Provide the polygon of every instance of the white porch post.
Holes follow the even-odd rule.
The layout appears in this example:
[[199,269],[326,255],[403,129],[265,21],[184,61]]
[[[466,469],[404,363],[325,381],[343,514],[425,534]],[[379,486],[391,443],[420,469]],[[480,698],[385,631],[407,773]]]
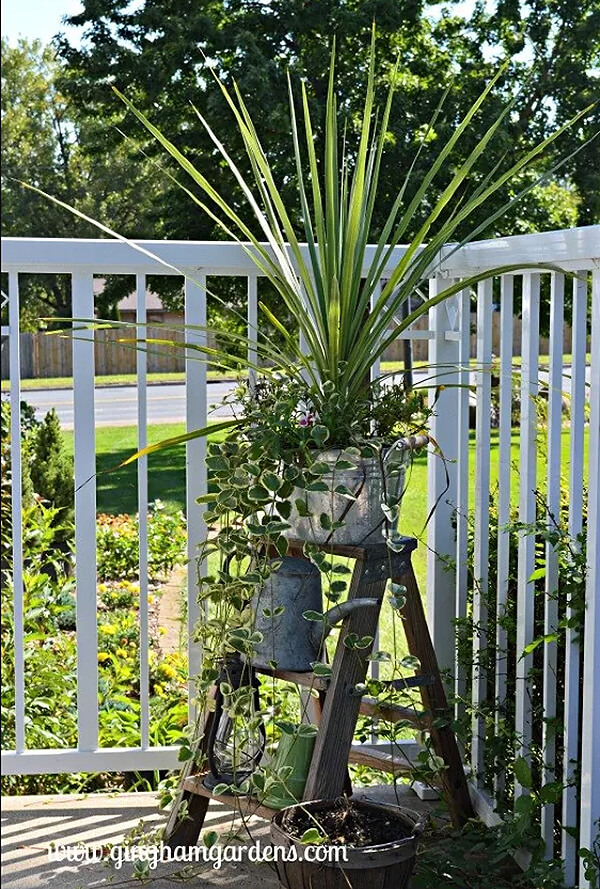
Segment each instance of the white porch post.
[[[538,391],[539,309],[540,275],[527,273],[523,277],[522,314],[523,322],[519,467],[520,473],[519,498],[519,521],[528,524],[534,524],[536,517],[537,454],[537,417],[535,401]],[[517,734],[516,753],[531,763],[532,725],[532,705],[530,691],[530,675],[533,665],[533,655],[523,653],[534,637],[534,609],[535,593],[534,582],[530,579],[535,567],[535,539],[533,535],[523,533],[519,535],[518,550],[518,582],[516,636],[516,700],[515,727]],[[515,800],[529,791],[515,780]]]
[[471,761],[476,780],[480,782],[484,769],[485,735],[485,723],[481,713],[481,706],[487,696],[488,678],[483,658],[488,642],[487,638],[489,570],[489,534],[490,512],[489,506],[490,484],[490,420],[491,398],[493,282],[489,279],[477,283],[477,332],[476,417],[474,519],[473,586],[473,601],[472,612],[474,629],[472,643],[473,658],[472,701],[473,707]]
[[[600,770],[598,766],[598,758],[600,747],[600,270],[593,273],[592,296],[591,390],[590,407],[589,470],[587,541],[587,575],[583,680],[581,789],[580,847],[591,849],[598,831],[597,823],[600,818]],[[580,886],[588,887],[589,883],[584,876],[583,861],[580,865]]]
[[[427,612],[430,631],[440,669],[453,672],[455,664],[455,572],[447,569],[448,559],[456,559],[456,537],[454,518],[457,496],[458,469],[457,465],[458,443],[459,389],[455,387],[459,380],[459,332],[455,329],[458,323],[458,296],[429,310],[429,325],[435,336],[429,341],[429,375],[435,378],[429,392],[430,405],[437,396],[430,426],[432,435],[439,446],[446,462],[446,468],[441,457],[430,452],[428,460],[428,510],[440,499],[429,524],[427,538]],[[429,296],[434,297],[452,283],[437,276],[429,281]],[[446,470],[449,476],[449,488],[445,491],[447,484]],[[440,392],[436,389],[441,386],[445,387]]]
[[[193,636],[193,629],[200,616],[198,600],[199,586],[198,582],[199,574],[205,572],[206,566],[198,563],[198,546],[205,537],[204,506],[197,503],[197,498],[207,493],[206,437],[192,439],[186,443],[186,506],[188,541],[188,653],[189,675],[189,720],[192,725],[195,718],[195,678],[201,669],[201,651]],[[189,432],[207,425],[207,370],[205,361],[191,350],[186,355],[186,427]],[[185,281],[185,324],[194,326],[185,330],[185,342],[202,346],[206,345],[206,315],[206,275],[201,269],[191,269]]]

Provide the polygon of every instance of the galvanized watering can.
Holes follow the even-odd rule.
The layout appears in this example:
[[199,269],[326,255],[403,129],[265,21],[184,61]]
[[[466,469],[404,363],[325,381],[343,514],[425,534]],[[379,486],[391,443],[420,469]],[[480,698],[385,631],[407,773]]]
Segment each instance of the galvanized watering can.
[[306,559],[285,556],[279,569],[274,570],[264,586],[255,596],[252,601],[255,618],[254,630],[263,634],[263,640],[257,647],[253,665],[260,667],[269,667],[269,661],[276,661],[278,669],[300,672],[311,671],[311,664],[318,659],[325,639],[333,626],[349,614],[362,607],[378,605],[379,600],[372,598],[358,598],[333,607],[325,613],[323,622],[306,619],[302,615],[308,611],[322,612],[321,574],[317,567]]

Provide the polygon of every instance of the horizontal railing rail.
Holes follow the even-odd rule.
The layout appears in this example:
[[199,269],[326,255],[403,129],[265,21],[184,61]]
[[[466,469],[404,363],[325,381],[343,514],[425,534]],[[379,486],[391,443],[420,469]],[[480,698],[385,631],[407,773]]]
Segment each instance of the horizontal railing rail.
[[[35,273],[56,273],[90,269],[108,274],[129,274],[144,273],[177,274],[184,269],[201,268],[207,275],[236,276],[254,275],[258,272],[251,259],[241,245],[233,242],[144,240],[128,242],[106,239],[79,239],[3,238],[2,243],[2,270]],[[442,249],[430,272],[463,277],[472,272],[494,268],[508,263],[552,263],[568,271],[600,268],[600,251],[598,226],[587,226],[573,229],[506,237],[471,243],[456,249],[455,245],[448,245]],[[394,270],[407,248],[400,245],[391,252],[382,277]],[[370,244],[365,251],[365,271],[377,248]],[[308,259],[308,247],[301,245],[304,254]]]

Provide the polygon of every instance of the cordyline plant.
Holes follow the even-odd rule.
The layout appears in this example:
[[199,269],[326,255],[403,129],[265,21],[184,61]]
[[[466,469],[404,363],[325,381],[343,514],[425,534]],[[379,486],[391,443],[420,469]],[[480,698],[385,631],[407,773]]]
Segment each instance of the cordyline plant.
[[[369,391],[369,370],[399,335],[434,306],[487,278],[525,268],[542,268],[537,264],[508,264],[476,274],[447,287],[401,319],[401,307],[439,267],[440,251],[481,205],[533,163],[556,138],[588,113],[590,105],[500,173],[497,166],[467,197],[464,193],[470,175],[517,101],[510,101],[451,178],[390,274],[390,260],[422,209],[434,178],[450,164],[452,153],[502,75],[502,67],[469,110],[422,179],[407,206],[405,199],[417,158],[438,118],[448,91],[439,104],[395,199],[376,245],[368,245],[396,79],[394,71],[382,115],[375,106],[375,39],[373,33],[367,86],[358,148],[350,153],[345,137],[340,141],[335,86],[335,48],[332,55],[325,116],[323,164],[318,161],[306,87],[301,83],[302,117],[297,116],[291,82],[289,88],[292,135],[305,246],[299,241],[249,112],[235,84],[231,91],[214,75],[236,119],[252,170],[252,179],[246,180],[216,133],[197,109],[193,109],[237,182],[255,218],[262,241],[189,159],[125,96],[115,90],[125,104],[205,194],[203,199],[166,172],[229,237],[239,244],[278,293],[291,316],[297,320],[306,351],[301,350],[298,340],[262,302],[261,310],[283,339],[282,349],[257,330],[246,336],[218,331],[223,342],[252,349],[275,370],[305,382],[315,415],[335,396],[342,410]],[[522,197],[566,162],[567,158],[536,180],[451,246],[445,258],[478,235]],[[241,362],[224,351],[186,342],[182,348],[199,352],[204,360],[230,367]],[[209,432],[207,428],[169,440],[170,445]],[[145,339],[143,344],[174,345],[170,340]],[[305,183],[303,150],[308,161],[309,175]],[[111,235],[126,240],[101,224],[93,223]],[[147,254],[148,250],[127,240],[135,248]],[[224,427],[241,421],[219,424]]]

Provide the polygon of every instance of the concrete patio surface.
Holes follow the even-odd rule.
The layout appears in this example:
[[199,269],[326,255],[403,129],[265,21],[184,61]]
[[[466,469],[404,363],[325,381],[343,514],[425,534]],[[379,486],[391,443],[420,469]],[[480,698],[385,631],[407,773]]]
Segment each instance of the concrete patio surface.
[[[154,889],[172,889],[190,884],[196,889],[229,886],[239,889],[274,889],[279,885],[272,867],[267,862],[224,862],[216,869],[211,862],[160,862],[150,873],[150,882],[141,883],[134,873],[134,864],[125,860],[117,867],[118,861],[100,857],[101,848],[115,846],[124,850],[123,839],[142,822],[144,831],[152,831],[164,825],[165,816],[159,811],[155,793],[108,794],[2,797],[2,889],[98,889],[147,885]],[[232,811],[215,802],[210,806],[203,830],[215,830],[222,834],[232,827]],[[269,824],[262,819],[252,818],[248,823],[252,836],[252,841],[241,830],[238,835],[244,845],[259,841],[262,847],[269,845]],[[52,843],[62,855],[61,845],[82,856],[87,848],[90,860],[95,850],[99,860],[78,861],[52,860],[48,850]],[[375,800],[395,802],[393,787],[359,789],[356,795]],[[407,787],[401,786],[402,804],[415,811],[431,810],[431,803],[422,803]],[[156,840],[148,839],[145,844],[149,849]]]
[[[110,859],[84,862],[51,861],[48,851],[50,845],[96,849],[114,844],[120,846],[125,836],[143,820],[145,830],[151,831],[162,826],[165,818],[159,811],[155,793],[115,794],[3,797],[2,802],[2,889],[41,889],[48,886],[57,889],[84,889],[144,885],[134,875],[134,864],[124,861],[119,869]],[[214,887],[231,886],[239,889],[269,889],[279,885],[268,863],[223,863],[219,870],[210,863],[193,864],[161,862],[150,873],[151,889],[172,889],[183,886],[189,880],[194,887]],[[227,831],[232,822],[232,812],[221,805],[215,804],[210,807],[203,830]],[[263,820],[251,819],[252,836],[266,845],[269,840],[269,824]]]

